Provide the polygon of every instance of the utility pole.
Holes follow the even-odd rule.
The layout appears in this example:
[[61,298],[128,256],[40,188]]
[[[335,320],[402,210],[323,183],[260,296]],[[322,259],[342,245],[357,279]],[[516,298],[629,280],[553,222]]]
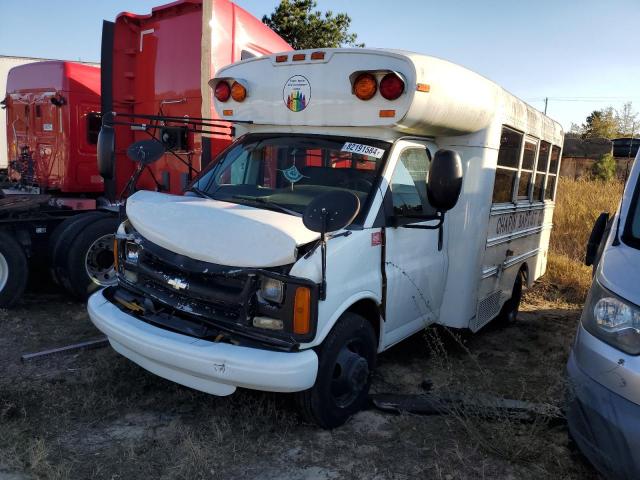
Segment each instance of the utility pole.
[[549,97],[545,97],[544,102],[544,113],[546,116],[547,112],[548,98]]

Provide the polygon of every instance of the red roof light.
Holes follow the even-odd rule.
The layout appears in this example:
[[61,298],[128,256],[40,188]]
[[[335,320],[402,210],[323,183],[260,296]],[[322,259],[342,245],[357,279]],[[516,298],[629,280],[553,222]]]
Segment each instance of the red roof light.
[[398,98],[404,91],[405,86],[403,81],[397,74],[393,73],[387,73],[380,82],[379,87],[380,94],[387,100],[394,100]]

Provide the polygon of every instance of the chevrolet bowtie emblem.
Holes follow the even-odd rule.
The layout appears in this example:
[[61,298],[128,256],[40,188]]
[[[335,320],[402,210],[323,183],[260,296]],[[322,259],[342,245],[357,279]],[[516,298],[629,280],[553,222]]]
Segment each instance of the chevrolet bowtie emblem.
[[187,288],[188,287],[188,283],[184,280],[181,279],[177,277],[168,280],[167,283],[177,290],[183,290]]

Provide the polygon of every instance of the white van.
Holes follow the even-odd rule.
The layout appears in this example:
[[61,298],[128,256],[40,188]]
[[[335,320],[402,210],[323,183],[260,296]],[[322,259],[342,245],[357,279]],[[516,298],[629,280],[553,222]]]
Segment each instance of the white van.
[[185,197],[140,191],[128,199],[126,220],[116,233],[119,285],[94,294],[87,305],[92,320],[109,338],[114,349],[150,371],[178,383],[217,395],[229,395],[238,387],[281,392],[296,392],[305,415],[325,427],[338,426],[365,403],[377,354],[433,323],[476,331],[498,316],[509,322],[516,317],[523,282],[530,286],[545,270],[563,136],[561,126],[482,76],[446,61],[409,52],[358,49],[327,49],[283,53],[243,61],[221,69],[211,83],[220,117],[235,122],[239,137],[192,185]]
[[600,216],[595,225],[588,245],[586,263],[594,266],[594,277],[582,314],[580,323],[567,366],[571,389],[567,411],[569,430],[582,451],[606,478],[635,479],[640,478],[640,457],[637,452],[640,448],[640,384],[640,154],[637,154],[618,210],[611,218],[605,213]]

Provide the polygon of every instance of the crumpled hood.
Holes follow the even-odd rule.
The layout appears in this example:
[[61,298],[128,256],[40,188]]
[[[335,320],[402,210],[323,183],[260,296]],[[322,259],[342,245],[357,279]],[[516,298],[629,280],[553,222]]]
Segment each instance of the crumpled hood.
[[297,247],[316,240],[320,235],[305,228],[301,218],[278,212],[220,201],[190,196],[179,196],[147,191],[138,191],[127,200],[126,212],[129,220],[133,226],[143,237],[156,244],[171,251],[194,259],[221,265],[240,267],[271,267],[295,263]]
[[600,277],[599,279],[603,286],[630,302],[640,306],[640,289],[637,288],[640,283],[640,250],[631,247],[621,242],[618,246],[607,245],[599,264],[600,270]]

